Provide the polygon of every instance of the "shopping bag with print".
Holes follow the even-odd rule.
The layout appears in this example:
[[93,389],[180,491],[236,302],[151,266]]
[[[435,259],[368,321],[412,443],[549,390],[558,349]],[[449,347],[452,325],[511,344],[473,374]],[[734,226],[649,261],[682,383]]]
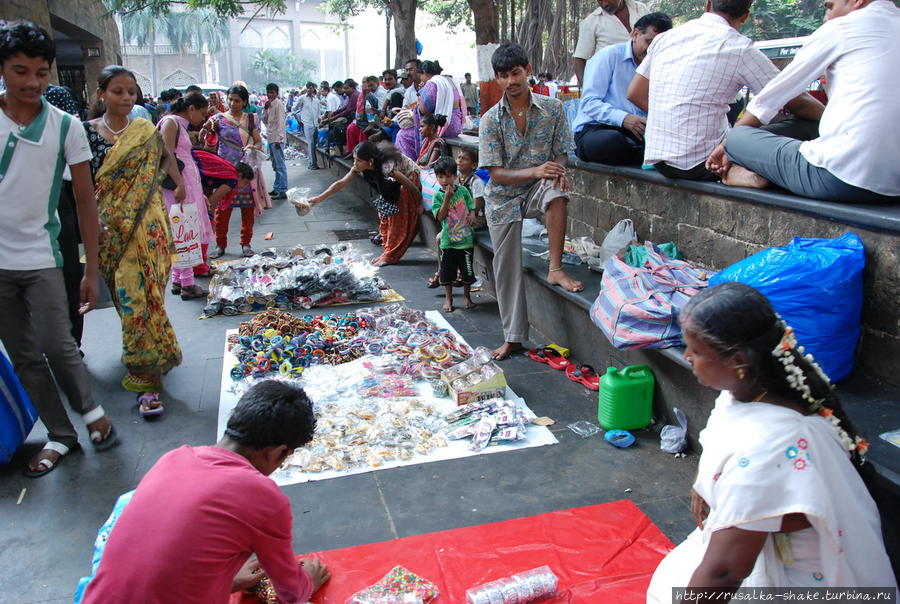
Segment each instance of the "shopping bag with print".
[[191,203],[185,204],[173,203],[169,211],[169,216],[173,239],[177,258],[173,261],[172,268],[191,268],[202,263],[202,252],[200,240],[201,232],[201,226],[196,205]]

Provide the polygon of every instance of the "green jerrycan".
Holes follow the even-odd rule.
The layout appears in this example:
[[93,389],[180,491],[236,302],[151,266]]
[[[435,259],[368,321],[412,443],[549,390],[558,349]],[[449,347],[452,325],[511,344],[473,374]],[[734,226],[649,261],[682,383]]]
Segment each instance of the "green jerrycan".
[[598,411],[598,422],[605,430],[630,430],[644,428],[652,422],[652,403],[655,379],[649,367],[645,365],[633,365],[620,370],[611,366],[600,380]]

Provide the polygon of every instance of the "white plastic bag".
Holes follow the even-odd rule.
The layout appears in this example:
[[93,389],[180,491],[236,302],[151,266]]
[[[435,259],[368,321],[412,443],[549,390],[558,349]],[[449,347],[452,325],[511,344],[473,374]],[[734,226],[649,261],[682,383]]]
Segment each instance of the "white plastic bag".
[[521,236],[523,239],[528,238],[540,238],[543,234],[547,232],[545,227],[537,218],[525,218],[522,222],[522,231]]
[[192,203],[179,204],[174,202],[169,210],[169,218],[177,259],[173,261],[172,268],[191,268],[202,263],[202,253],[200,241],[201,227],[199,216],[196,205]]
[[634,228],[633,223],[631,219],[623,219],[613,226],[604,239],[601,248],[599,258],[601,266],[603,264],[631,242],[637,238]]
[[672,410],[680,426],[668,425],[663,427],[660,434],[661,442],[660,446],[663,451],[674,454],[682,452],[688,446],[687,437],[687,421],[686,417],[680,409],[676,407]]

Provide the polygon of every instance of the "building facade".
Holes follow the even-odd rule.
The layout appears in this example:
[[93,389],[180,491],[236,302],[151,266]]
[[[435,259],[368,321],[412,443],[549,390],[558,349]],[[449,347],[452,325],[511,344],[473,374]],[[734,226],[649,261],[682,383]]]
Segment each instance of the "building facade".
[[96,0],[3,0],[0,4],[0,20],[29,20],[44,28],[52,34],[57,47],[57,58],[53,66],[52,81],[70,88],[80,101],[87,103],[96,88],[98,76],[106,65],[122,63],[117,24],[102,4]]
[[122,51],[125,66],[134,71],[145,94],[157,94],[168,88],[182,88],[190,84],[204,83],[228,86],[237,79],[246,82],[251,89],[261,89],[266,81],[274,81],[285,87],[301,87],[304,82],[295,80],[306,78],[316,81],[346,77],[346,34],[337,26],[338,19],[323,12],[324,3],[320,0],[287,0],[287,11],[279,15],[248,12],[245,16],[227,21],[228,38],[221,51],[209,52],[208,44],[198,48],[195,44],[182,48],[173,45],[161,30],[156,36],[156,44],[137,45],[134,40],[123,40]]

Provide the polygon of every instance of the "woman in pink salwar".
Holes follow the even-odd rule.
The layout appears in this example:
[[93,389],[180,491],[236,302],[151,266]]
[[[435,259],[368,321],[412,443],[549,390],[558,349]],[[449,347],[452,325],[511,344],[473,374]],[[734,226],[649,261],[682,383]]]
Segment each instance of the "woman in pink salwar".
[[[202,94],[192,93],[176,101],[173,105],[171,113],[160,120],[158,127],[162,135],[165,146],[179,161],[186,193],[184,204],[193,204],[196,208],[200,224],[200,242],[205,250],[215,237],[201,183],[199,172],[191,156],[192,147],[188,133],[189,126],[200,126],[207,117],[208,101]],[[172,276],[172,294],[181,296],[182,300],[205,298],[208,292],[194,282],[194,268],[173,268],[171,272]],[[174,192],[163,186],[163,196],[168,212],[176,202]]]

